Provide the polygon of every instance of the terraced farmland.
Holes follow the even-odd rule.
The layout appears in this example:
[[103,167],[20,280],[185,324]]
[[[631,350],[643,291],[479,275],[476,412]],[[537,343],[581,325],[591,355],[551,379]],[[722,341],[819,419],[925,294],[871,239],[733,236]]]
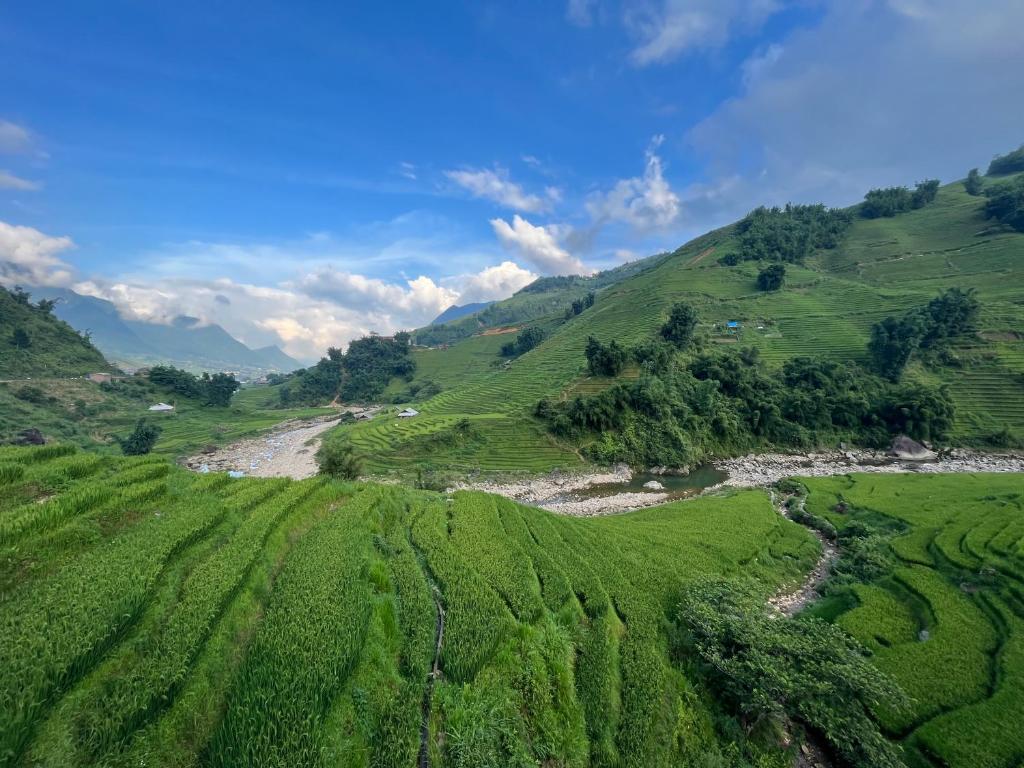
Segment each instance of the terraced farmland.
[[[810,490],[808,506],[841,526],[860,515],[881,516],[903,527],[891,543],[896,559],[891,568],[869,586],[855,588],[856,604],[837,618],[839,623],[872,650],[876,666],[894,677],[914,699],[910,708],[904,712],[879,711],[883,725],[906,745],[911,764],[947,766],[951,768],[1016,768],[1024,756],[1024,739],[1019,724],[1024,714],[1024,551],[1024,477],[1016,475],[939,476],[931,475],[859,476],[802,480]],[[831,511],[839,500],[847,506],[844,515]]]
[[[710,711],[666,653],[665,625],[681,583],[705,576],[750,580],[763,595],[801,576],[816,556],[817,544],[805,531],[777,515],[762,492],[747,492],[597,520],[564,519],[484,494],[460,493],[450,497],[383,486],[245,479],[188,474],[155,457],[133,460],[90,456],[51,446],[0,451],[3,598],[0,602],[0,765],[413,765],[422,748],[433,765],[589,764],[644,765],[674,761],[685,728],[687,747],[724,755],[731,749],[714,730]],[[435,663],[439,608],[444,610],[443,640]],[[61,513],[36,512],[58,503]]]
[[[504,368],[497,355],[500,336],[469,338],[444,349],[419,352],[417,380],[442,383],[443,393],[417,406],[424,416],[415,434],[396,422],[347,428],[354,444],[368,455],[372,469],[394,472],[417,464],[504,471],[547,469],[579,463],[570,446],[554,443],[532,419],[531,410],[540,397],[566,397],[603,387],[608,383],[586,378],[584,351],[588,335],[629,345],[653,338],[675,301],[686,300],[698,307],[704,329],[714,334],[728,319],[742,322],[738,334],[722,341],[757,347],[769,365],[779,366],[794,356],[807,355],[863,362],[872,324],[924,304],[947,287],[975,288],[983,305],[980,336],[965,340],[957,351],[963,365],[927,371],[911,365],[909,378],[949,385],[958,413],[953,437],[960,442],[982,442],[1004,429],[1024,435],[1024,343],[1019,330],[1024,327],[1024,234],[992,231],[980,212],[981,199],[967,195],[958,182],[941,188],[934,204],[891,219],[856,219],[839,247],[811,258],[807,267],[791,266],[785,289],[767,295],[756,289],[757,264],[748,263],[726,269],[717,260],[737,247],[732,228],[715,231],[688,244],[666,258],[653,261],[637,274],[598,292],[595,306],[561,326],[552,318],[543,318],[554,330],[543,343]],[[486,468],[442,449],[419,454],[415,437],[443,432],[453,418],[475,419],[491,457]]]

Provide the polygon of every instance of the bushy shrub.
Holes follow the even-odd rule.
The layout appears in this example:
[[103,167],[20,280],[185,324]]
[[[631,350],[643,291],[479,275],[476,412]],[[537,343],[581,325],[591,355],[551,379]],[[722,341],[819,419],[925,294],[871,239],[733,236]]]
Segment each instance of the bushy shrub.
[[940,183],[936,178],[918,183],[913,191],[901,186],[875,189],[869,191],[865,196],[865,200],[861,207],[861,215],[866,218],[892,217],[905,212],[923,207],[935,199]]
[[995,219],[1004,225],[1024,233],[1024,175],[1012,181],[992,186],[986,192],[987,199],[984,210],[986,218]]
[[785,281],[786,267],[781,263],[777,263],[768,266],[759,273],[757,279],[757,286],[759,290],[767,292],[774,291],[781,289]]
[[500,354],[504,357],[513,357],[521,355],[535,347],[543,341],[544,337],[544,333],[540,328],[534,327],[526,329],[519,333],[514,341],[506,343],[501,347]]
[[983,189],[983,183],[978,168],[972,168],[969,172],[964,182],[965,191],[972,196],[976,196],[980,195]]
[[699,322],[699,317],[695,308],[690,304],[683,302],[678,302],[672,306],[669,318],[660,330],[660,336],[681,350],[693,344],[697,327]]
[[145,419],[139,419],[132,433],[126,438],[115,437],[125,455],[144,455],[150,453],[163,430],[157,425],[148,423]]
[[320,474],[344,480],[356,480],[362,472],[362,458],[357,455],[353,446],[348,442],[337,440],[324,440],[316,453],[316,460]]
[[605,345],[592,336],[588,340],[585,352],[590,373],[597,376],[617,376],[622,370],[629,358],[628,352],[614,340]]
[[827,208],[823,205],[787,205],[783,208],[758,207],[737,224],[740,245],[739,260],[765,260],[779,262],[800,263],[817,249],[831,249],[838,245],[850,223],[850,217],[845,211]]
[[987,174],[991,176],[998,175],[1004,175],[1024,171],[1024,145],[1021,145],[1019,148],[1004,155],[998,156],[991,161],[988,167]]

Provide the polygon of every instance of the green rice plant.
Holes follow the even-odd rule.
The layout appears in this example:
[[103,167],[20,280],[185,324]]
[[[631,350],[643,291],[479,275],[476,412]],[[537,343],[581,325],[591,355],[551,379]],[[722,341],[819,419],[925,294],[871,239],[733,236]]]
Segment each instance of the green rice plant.
[[370,556],[371,538],[368,522],[375,495],[372,490],[334,511],[297,544],[277,581],[263,622],[259,627],[229,697],[226,714],[209,747],[205,760],[211,765],[320,765],[324,756],[323,722],[331,703],[359,657],[368,620],[371,594],[365,575]]
[[23,464],[11,462],[0,463],[0,486],[8,485],[18,481],[25,475],[25,468]]

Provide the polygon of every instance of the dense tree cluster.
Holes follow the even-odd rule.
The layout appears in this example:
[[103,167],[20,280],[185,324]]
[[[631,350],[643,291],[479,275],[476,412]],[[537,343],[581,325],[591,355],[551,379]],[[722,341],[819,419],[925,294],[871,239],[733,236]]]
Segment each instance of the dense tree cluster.
[[801,263],[816,250],[836,248],[850,223],[850,215],[843,210],[827,208],[823,205],[797,205],[787,204],[784,208],[774,207],[758,207],[737,224],[736,230],[739,241],[739,251],[722,260],[728,265],[750,260],[764,260],[776,262]]
[[518,334],[515,340],[502,345],[500,352],[501,356],[506,357],[515,357],[521,355],[535,347],[542,342],[545,336],[543,330],[537,327],[532,327],[524,330]]
[[411,354],[409,333],[399,332],[392,338],[371,335],[351,342],[346,352],[334,347],[328,349],[328,354],[315,365],[292,374],[280,388],[280,397],[282,405],[316,405],[332,402],[337,396],[348,402],[370,401],[379,398],[393,377],[402,377],[410,381],[415,370],[415,361]]
[[607,345],[603,344],[592,335],[588,340],[585,352],[590,373],[596,376],[618,376],[629,359],[629,352],[614,340]]
[[[916,439],[942,439],[953,423],[953,406],[946,390],[922,385],[902,386],[891,384],[856,365],[808,357],[793,358],[775,373],[763,366],[756,349],[708,351],[685,358],[664,342],[649,342],[632,351],[642,370],[639,380],[620,382],[595,395],[560,403],[542,400],[534,411],[557,435],[585,443],[584,452],[598,462],[624,461],[636,466],[689,465],[716,454],[742,452],[765,446],[810,447],[844,439],[870,445],[885,445],[893,434],[907,434]],[[608,346],[594,345],[594,357]]]
[[839,626],[813,617],[784,621],[764,611],[763,598],[731,583],[703,580],[685,589],[677,614],[679,657],[695,659],[695,671],[725,704],[748,733],[767,722],[778,728],[788,719],[797,720],[823,736],[846,764],[855,768],[903,768],[899,747],[883,736],[871,713],[879,705],[900,709],[909,703],[900,688],[870,662],[864,649]]
[[991,161],[986,174],[992,176],[1010,174],[1024,171],[1024,145],[1021,145],[1019,148],[1004,155],[998,156]]
[[362,459],[350,443],[338,440],[328,440],[323,442],[315,457],[320,474],[343,480],[356,480],[362,472]]
[[232,396],[239,387],[239,383],[233,375],[222,373],[209,374],[204,372],[200,378],[188,372],[171,366],[153,366],[147,376],[152,383],[186,398],[197,400],[207,405],[220,406],[228,406]]
[[767,292],[779,290],[783,287],[785,281],[786,269],[784,264],[780,263],[776,263],[768,266],[759,272],[757,279],[757,286],[759,290]]
[[1024,233],[1024,175],[1013,180],[995,185],[986,190],[987,199],[984,210],[986,218],[995,219],[1004,225]]
[[940,182],[936,178],[918,183],[913,191],[903,186],[874,189],[869,191],[865,196],[865,200],[860,209],[862,217],[873,218],[892,217],[905,212],[921,208],[934,200],[937,194]]
[[919,349],[932,350],[940,347],[949,340],[974,331],[980,305],[972,290],[964,291],[958,288],[951,288],[930,301],[928,305],[910,311],[902,317],[888,317],[873,326],[868,349],[875,371],[893,381],[897,381],[912,355]]

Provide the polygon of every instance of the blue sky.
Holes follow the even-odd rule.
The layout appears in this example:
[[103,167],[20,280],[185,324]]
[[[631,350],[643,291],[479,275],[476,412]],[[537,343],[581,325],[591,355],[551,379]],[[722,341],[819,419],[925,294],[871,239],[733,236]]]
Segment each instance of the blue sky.
[[981,9],[957,0],[805,0],[573,0],[558,2],[404,4],[117,2],[17,4],[0,17],[0,252],[2,282],[65,284],[115,301],[125,314],[162,321],[182,312],[220,323],[248,343],[277,343],[303,358],[364,332],[422,325],[451,302],[501,298],[538,275],[592,271],[665,250],[764,203],[803,202],[852,203],[870,186],[940,175],[947,181],[1023,140],[1021,2],[993,0]]

